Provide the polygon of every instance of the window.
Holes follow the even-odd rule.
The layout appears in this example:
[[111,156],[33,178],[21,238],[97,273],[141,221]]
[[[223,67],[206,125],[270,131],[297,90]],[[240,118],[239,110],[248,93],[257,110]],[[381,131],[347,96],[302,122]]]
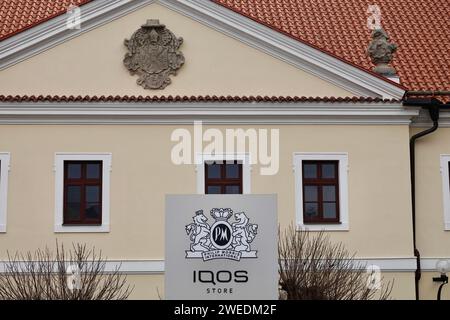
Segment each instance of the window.
[[338,161],[310,161],[302,161],[303,179],[303,219],[304,223],[339,223],[339,200],[338,165]]
[[250,160],[248,154],[218,154],[214,155],[208,154],[197,154],[196,158],[197,184],[197,192],[200,194],[250,194]]
[[5,152],[0,152],[0,232],[2,233],[6,232],[7,208],[7,200],[8,180],[10,161],[10,154]]
[[111,162],[112,154],[95,153],[91,154],[63,153],[57,153],[55,159],[56,199],[55,232],[109,232],[109,188]]
[[64,161],[64,200],[63,225],[72,224],[78,225],[89,224],[101,224],[102,212],[101,200],[102,178],[102,161]]
[[450,177],[449,173],[450,169],[450,155],[444,154],[440,156],[440,169],[442,177],[443,202],[444,214],[444,230],[450,231]]
[[295,197],[297,224],[299,228],[304,228],[310,230],[348,230],[348,191],[347,187],[348,163],[348,155],[345,153],[294,153],[295,185]]
[[231,161],[209,161],[205,162],[205,194],[242,194],[242,164],[236,160]]

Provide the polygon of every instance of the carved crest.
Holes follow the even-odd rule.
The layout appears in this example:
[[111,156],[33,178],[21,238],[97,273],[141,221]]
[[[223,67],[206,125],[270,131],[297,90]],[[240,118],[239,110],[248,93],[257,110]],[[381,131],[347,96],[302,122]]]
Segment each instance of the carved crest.
[[133,76],[136,74],[139,76],[137,83],[147,89],[163,89],[171,83],[170,75],[175,75],[184,63],[185,60],[183,54],[178,50],[183,42],[182,37],[178,38],[162,24],[157,20],[147,20],[147,23],[134,33],[130,39],[126,39],[124,43],[128,50],[124,59],[124,64]]

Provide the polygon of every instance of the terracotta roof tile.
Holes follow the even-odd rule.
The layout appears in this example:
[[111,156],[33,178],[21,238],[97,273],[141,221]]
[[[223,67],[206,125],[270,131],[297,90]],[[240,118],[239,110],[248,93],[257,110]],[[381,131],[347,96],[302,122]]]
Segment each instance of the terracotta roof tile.
[[211,0],[234,11],[296,39],[310,44],[349,62],[370,70],[372,66],[370,59],[365,55],[370,39],[370,32],[367,27],[368,5],[376,4],[380,7],[382,16],[381,23],[392,39],[399,47],[394,59],[393,64],[400,76],[402,84],[410,90],[450,90],[450,0],[287,0]]
[[25,30],[65,13],[70,4],[80,6],[94,0],[0,0],[0,41],[10,37]]
[[0,95],[0,102],[250,102],[270,102],[274,103],[287,102],[330,102],[328,103],[345,102],[362,103],[366,102],[399,103],[401,100],[364,97],[326,97],[270,96],[49,96],[25,96]]
[[[391,37],[392,41],[399,45],[393,64],[397,70],[403,84],[410,90],[450,90],[450,26],[449,22],[450,10],[449,0],[274,0],[211,0],[252,19],[298,40],[316,47],[350,63],[368,70],[372,68],[370,60],[365,54],[370,38],[370,33],[366,25],[368,16],[367,9],[369,4],[377,4],[381,9],[383,26]],[[0,41],[66,12],[67,7],[71,4],[81,5],[94,0],[0,0]]]

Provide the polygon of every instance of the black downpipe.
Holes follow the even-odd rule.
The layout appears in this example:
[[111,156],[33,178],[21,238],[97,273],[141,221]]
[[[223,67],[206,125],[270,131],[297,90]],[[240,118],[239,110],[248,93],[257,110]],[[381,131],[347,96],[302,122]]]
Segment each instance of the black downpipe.
[[[413,236],[413,241],[414,255],[416,258],[415,285],[415,294],[416,300],[419,300],[419,282],[421,278],[421,268],[420,253],[417,247],[416,240],[416,217],[415,176],[415,144],[416,140],[433,132],[437,130],[439,125],[438,123],[439,119],[439,104],[435,105],[427,106],[428,111],[431,119],[433,123],[432,127],[428,129],[418,133],[414,135],[410,138],[410,163],[411,185],[412,216]],[[412,104],[405,103],[405,105],[410,105]]]

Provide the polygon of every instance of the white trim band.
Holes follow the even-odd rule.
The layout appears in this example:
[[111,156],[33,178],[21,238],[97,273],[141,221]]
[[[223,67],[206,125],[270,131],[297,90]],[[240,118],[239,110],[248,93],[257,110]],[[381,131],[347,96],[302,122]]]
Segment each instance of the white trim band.
[[324,124],[409,125],[413,117],[417,116],[419,111],[415,109],[406,109],[399,103],[346,103],[342,102],[330,103],[316,102],[288,103],[248,103],[244,102],[198,103],[193,102],[181,103],[140,103],[135,102],[97,103],[38,102],[34,103],[24,102],[20,103],[0,102],[0,124],[164,124],[189,124],[196,120],[201,120],[205,123],[220,124],[230,124],[234,123],[245,124]]
[[[420,110],[419,115],[413,119],[411,126],[414,127],[427,128],[432,127],[433,123],[430,118],[429,113],[425,110],[421,109],[423,110]],[[439,115],[439,127],[442,128],[450,128],[450,111],[446,110],[440,110]],[[407,107],[408,109],[411,107]]]
[[[165,266],[164,268],[165,261],[162,259],[150,259],[148,260],[111,260],[107,261],[105,270],[108,272],[113,271],[117,266],[121,264],[120,272],[126,274],[164,274]],[[416,259],[412,257],[410,258],[404,257],[406,258],[356,258],[354,263],[367,266],[372,265],[379,266],[382,272],[414,272],[416,269]],[[440,259],[434,258],[422,258],[422,271],[427,272],[437,272],[435,269],[436,262]],[[4,271],[5,263],[4,261],[0,261],[0,272]]]
[[[146,260],[107,260],[105,271],[113,271],[115,267],[121,264],[120,272],[127,274],[164,274],[165,266],[164,268],[165,262],[163,259],[150,259]],[[416,269],[416,258],[412,257],[404,257],[402,258],[355,258],[356,264],[379,266],[383,272],[414,272]],[[450,257],[445,258],[421,258],[421,268],[423,272],[434,272],[438,273],[436,266],[437,261],[445,259],[450,260]],[[0,260],[0,272],[4,271],[5,262]]]
[[[164,260],[108,260],[105,264],[105,272],[110,273],[114,271],[119,267],[119,273],[128,274],[164,274]],[[0,261],[0,273],[5,271],[6,261]],[[25,262],[23,261],[19,261],[16,263],[22,264]]]

